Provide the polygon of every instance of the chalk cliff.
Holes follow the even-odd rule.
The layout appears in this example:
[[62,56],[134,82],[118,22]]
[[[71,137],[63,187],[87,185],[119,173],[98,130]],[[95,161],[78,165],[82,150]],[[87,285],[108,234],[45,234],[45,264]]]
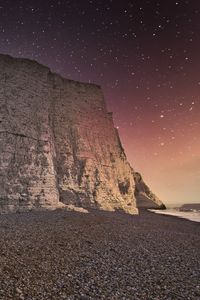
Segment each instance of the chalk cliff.
[[110,211],[121,210],[133,214],[137,213],[135,194],[135,185],[133,171],[127,160],[119,138],[118,132],[113,123],[112,114],[107,112],[103,95],[101,89],[98,85],[82,83],[65,79],[58,75],[52,73],[50,69],[34,61],[23,59],[16,59],[6,55],[0,55],[0,212],[13,212],[34,209],[55,208],[67,205],[85,208],[97,208]]
[[137,206],[138,208],[149,209],[163,209],[167,208],[165,206],[158,197],[154,194],[152,192],[143,180],[141,174],[137,172],[134,172],[135,186],[135,194]]
[[131,213],[138,213],[134,196],[134,180],[131,169],[121,145],[117,131],[114,127],[111,114],[107,112],[102,92],[99,86],[92,84],[86,84],[65,79],[58,75],[52,73],[48,68],[41,65],[36,62],[24,59],[14,59],[8,56],[0,55],[0,187],[0,208],[2,212],[24,210],[38,208],[48,208],[59,207],[63,204],[111,210],[121,210]]

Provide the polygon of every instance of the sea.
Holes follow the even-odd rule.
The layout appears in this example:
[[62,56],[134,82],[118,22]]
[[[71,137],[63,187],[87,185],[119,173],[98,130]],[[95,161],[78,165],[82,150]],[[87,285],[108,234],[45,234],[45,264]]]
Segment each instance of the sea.
[[170,209],[163,210],[159,210],[149,209],[149,211],[159,214],[169,215],[171,216],[175,216],[181,218],[187,219],[191,221],[198,222],[200,222],[200,211],[195,210],[189,211],[180,211],[179,208],[168,208]]

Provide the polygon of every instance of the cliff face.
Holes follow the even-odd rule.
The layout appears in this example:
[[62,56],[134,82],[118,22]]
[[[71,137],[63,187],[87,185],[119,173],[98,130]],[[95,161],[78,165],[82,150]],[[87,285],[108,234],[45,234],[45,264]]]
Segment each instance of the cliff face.
[[135,194],[137,206],[138,208],[149,209],[163,209],[167,208],[165,206],[158,197],[154,194],[152,192],[143,180],[141,174],[137,172],[134,173],[135,185]]
[[49,69],[35,62],[22,59],[14,59],[8,56],[0,55],[0,199],[0,212],[59,207],[63,205],[73,205],[88,208],[96,208],[108,210],[122,210],[129,213],[137,213],[136,203],[134,195],[135,185],[132,170],[127,160],[119,139],[118,132],[114,127],[111,114],[107,112],[103,96],[100,87],[92,84],[85,84],[64,79],[56,74],[51,73]]

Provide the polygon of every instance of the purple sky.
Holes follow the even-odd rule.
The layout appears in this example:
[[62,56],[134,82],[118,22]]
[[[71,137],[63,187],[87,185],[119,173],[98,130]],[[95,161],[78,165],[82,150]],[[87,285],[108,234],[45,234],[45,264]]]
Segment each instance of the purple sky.
[[88,82],[94,82],[100,84],[103,88],[107,104],[109,110],[114,112],[115,125],[119,128],[120,136],[130,162],[135,169],[143,174],[144,178],[154,191],[165,203],[192,202],[200,202],[200,63],[199,59],[200,39],[200,2],[195,0],[179,1],[154,1],[150,0],[126,1],[103,0],[91,1],[65,0],[55,1],[9,0],[0,2],[0,52],[19,57],[34,59],[48,66],[55,72],[59,73],[68,78]]

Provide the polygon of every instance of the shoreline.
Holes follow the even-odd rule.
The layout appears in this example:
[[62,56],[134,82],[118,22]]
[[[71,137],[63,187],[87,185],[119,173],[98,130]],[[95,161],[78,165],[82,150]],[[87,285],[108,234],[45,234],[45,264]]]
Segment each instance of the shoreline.
[[140,211],[140,215],[129,215],[122,213],[115,213],[92,210],[89,214],[57,210],[55,211],[47,211],[0,215],[0,299],[33,300],[88,299],[116,299],[145,300],[149,299],[176,300],[182,299],[195,300],[200,299],[200,288],[199,284],[200,272],[200,227],[199,223],[167,215],[156,214],[152,212]]
[[[200,211],[198,212],[187,212],[179,211],[175,209],[168,208],[165,210],[160,210],[152,209],[148,209],[148,211],[159,215],[168,216],[177,217],[177,218],[186,220],[194,222],[200,223]],[[195,214],[199,214],[197,216],[197,218],[195,218]]]

